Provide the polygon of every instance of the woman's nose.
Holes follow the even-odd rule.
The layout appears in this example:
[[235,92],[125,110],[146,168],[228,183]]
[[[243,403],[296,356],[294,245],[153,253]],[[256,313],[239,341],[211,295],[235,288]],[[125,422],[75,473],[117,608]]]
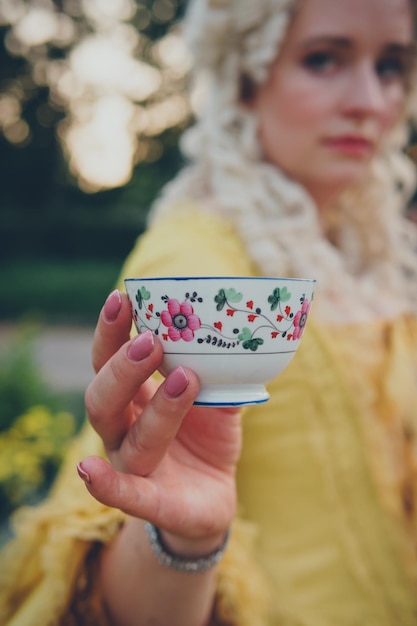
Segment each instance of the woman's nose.
[[373,64],[365,62],[353,68],[344,97],[344,107],[346,112],[357,117],[363,117],[377,115],[384,111],[385,103],[383,85],[379,77]]

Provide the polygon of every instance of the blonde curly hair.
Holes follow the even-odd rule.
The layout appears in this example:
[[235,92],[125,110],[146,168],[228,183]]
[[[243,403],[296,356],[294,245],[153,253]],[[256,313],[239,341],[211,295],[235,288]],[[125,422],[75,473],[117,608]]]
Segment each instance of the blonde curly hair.
[[[195,76],[204,78],[206,89],[205,105],[193,126],[184,133],[181,146],[190,163],[168,184],[150,212],[150,222],[172,209],[174,199],[196,199],[205,210],[218,212],[233,222],[261,274],[315,277],[318,281],[320,315],[342,321],[368,318],[377,315],[393,315],[404,311],[417,310],[417,236],[411,223],[404,217],[404,209],[416,186],[415,166],[403,151],[408,139],[408,121],[416,109],[416,81],[412,81],[405,118],[395,130],[383,153],[372,162],[366,185],[343,194],[333,212],[331,222],[323,227],[313,200],[302,187],[278,169],[263,160],[257,136],[257,118],[241,102],[246,90],[265,81],[271,64],[278,54],[288,26],[299,5],[298,0],[191,0],[186,18],[184,33],[193,58]],[[411,279],[415,280],[413,290],[406,287]]]

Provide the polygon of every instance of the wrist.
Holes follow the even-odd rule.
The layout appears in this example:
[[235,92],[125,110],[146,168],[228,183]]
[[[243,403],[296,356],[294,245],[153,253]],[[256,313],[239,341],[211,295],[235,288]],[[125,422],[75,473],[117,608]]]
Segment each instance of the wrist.
[[206,572],[217,564],[221,559],[226,548],[229,536],[229,530],[218,537],[214,535],[205,539],[186,539],[167,533],[163,534],[159,528],[148,522],[145,522],[144,526],[152,551],[159,562],[163,565],[173,570],[192,573]]
[[229,529],[223,530],[208,536],[196,538],[191,538],[178,535],[162,529],[158,528],[160,538],[164,546],[170,551],[184,558],[199,558],[215,551],[223,544]]

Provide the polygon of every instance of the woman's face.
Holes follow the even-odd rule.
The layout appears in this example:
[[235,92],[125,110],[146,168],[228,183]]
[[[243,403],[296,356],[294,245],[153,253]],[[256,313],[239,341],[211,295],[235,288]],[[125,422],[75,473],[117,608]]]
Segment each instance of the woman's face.
[[402,113],[412,58],[412,21],[410,0],[302,0],[277,59],[272,67],[268,81],[258,89],[252,105],[259,118],[260,141],[266,159],[282,168],[289,176],[304,185],[319,205],[324,205],[345,188],[360,181],[366,172],[369,163]]

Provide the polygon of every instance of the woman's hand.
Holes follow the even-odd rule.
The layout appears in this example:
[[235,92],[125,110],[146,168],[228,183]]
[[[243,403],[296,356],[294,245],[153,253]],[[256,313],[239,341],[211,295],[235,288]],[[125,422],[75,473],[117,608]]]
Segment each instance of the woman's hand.
[[111,464],[98,457],[87,457],[80,465],[80,472],[91,494],[102,503],[119,508],[134,517],[148,520],[162,529],[171,548],[185,553],[206,552],[218,546],[235,513],[235,468],[241,448],[240,416],[236,409],[199,408],[192,406],[199,389],[199,381],[192,371],[179,368],[173,371],[159,387],[151,377],[160,365],[162,358],[162,345],[149,331],[130,339],[131,319],[130,303],[125,295],[115,291],[108,298],[100,314],[93,343],[93,363],[97,375],[86,391],[86,406],[90,422],[102,439]]

